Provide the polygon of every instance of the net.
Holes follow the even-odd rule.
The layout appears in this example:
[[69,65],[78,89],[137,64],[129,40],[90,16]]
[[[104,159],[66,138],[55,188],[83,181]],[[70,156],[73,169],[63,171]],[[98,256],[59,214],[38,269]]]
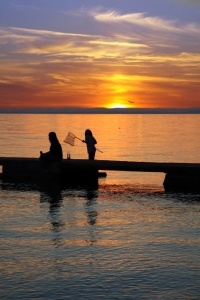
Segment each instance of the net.
[[69,132],[67,136],[64,141],[64,142],[69,144],[73,146],[74,146],[74,141],[76,137],[73,133]]

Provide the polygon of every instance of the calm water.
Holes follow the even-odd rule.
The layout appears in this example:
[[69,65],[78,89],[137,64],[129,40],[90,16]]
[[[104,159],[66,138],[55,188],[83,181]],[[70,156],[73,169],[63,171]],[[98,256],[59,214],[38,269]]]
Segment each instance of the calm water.
[[[56,184],[48,187],[26,184],[17,185],[4,182],[0,184],[0,291],[1,299],[200,299],[200,195],[165,193],[163,187],[164,174],[159,174],[120,172],[108,172],[107,179],[99,179],[99,186],[97,190],[63,188]],[[85,145],[77,139],[74,147],[62,142],[69,131],[82,139],[86,128],[90,128],[98,142],[98,147],[103,153],[97,152],[96,159],[167,162],[200,162],[200,115],[0,115],[0,156],[25,157],[38,157],[40,150],[45,151],[49,150],[48,131],[56,131],[63,148],[64,156],[70,151],[72,158],[87,158]]]

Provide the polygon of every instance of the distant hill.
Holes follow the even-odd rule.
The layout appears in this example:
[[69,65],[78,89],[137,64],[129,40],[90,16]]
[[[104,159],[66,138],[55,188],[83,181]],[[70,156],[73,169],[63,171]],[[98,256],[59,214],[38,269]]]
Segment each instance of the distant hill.
[[165,109],[161,108],[155,108],[151,109],[147,108],[115,108],[111,109],[101,108],[70,108],[65,107],[61,108],[30,108],[10,109],[6,109],[0,108],[0,114],[200,114],[200,108],[169,108]]

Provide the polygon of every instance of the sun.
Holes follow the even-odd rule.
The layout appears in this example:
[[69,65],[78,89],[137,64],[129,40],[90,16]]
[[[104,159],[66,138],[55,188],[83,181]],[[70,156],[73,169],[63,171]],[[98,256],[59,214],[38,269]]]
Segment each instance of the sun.
[[114,104],[110,107],[113,108],[127,108],[127,106],[126,105],[118,104]]
[[111,104],[107,106],[109,107],[107,108],[112,108],[110,109],[115,108],[127,108],[127,106],[123,104]]

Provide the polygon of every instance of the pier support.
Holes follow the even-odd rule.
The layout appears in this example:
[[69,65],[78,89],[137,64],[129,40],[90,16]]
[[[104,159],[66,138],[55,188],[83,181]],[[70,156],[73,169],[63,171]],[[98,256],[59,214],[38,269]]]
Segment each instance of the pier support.
[[185,174],[167,173],[164,180],[163,185],[165,189],[166,192],[200,192],[200,174]]

